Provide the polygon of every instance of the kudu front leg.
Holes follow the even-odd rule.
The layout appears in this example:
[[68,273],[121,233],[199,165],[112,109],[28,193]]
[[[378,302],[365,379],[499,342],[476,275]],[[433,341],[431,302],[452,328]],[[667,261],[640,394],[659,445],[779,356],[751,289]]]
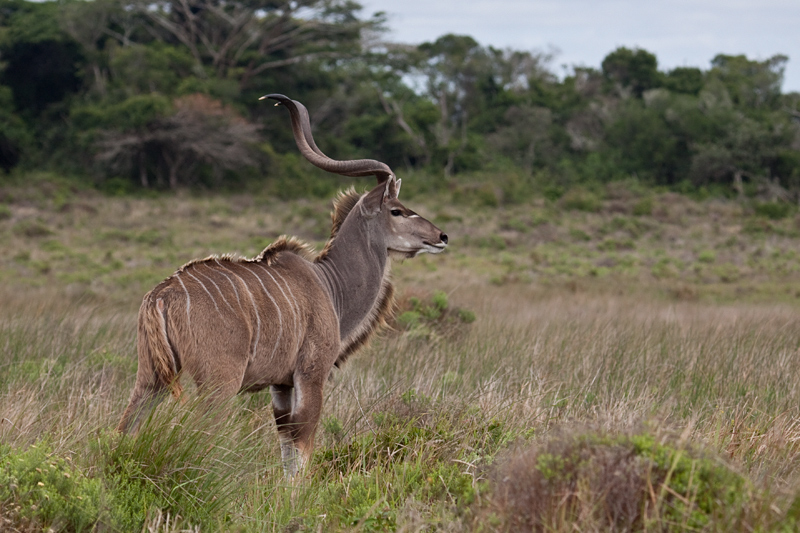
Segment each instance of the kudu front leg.
[[307,465],[312,455],[315,434],[321,413],[323,394],[323,382],[310,381],[301,379],[295,381],[294,394],[294,399],[292,403],[292,388],[283,386],[271,388],[273,399],[273,407],[280,440],[284,472],[289,477],[293,477]]
[[277,428],[280,445],[283,469],[286,477],[293,477],[297,472],[297,456],[290,428],[290,424],[292,408],[292,387],[283,385],[272,385],[270,389],[272,399],[273,411]]

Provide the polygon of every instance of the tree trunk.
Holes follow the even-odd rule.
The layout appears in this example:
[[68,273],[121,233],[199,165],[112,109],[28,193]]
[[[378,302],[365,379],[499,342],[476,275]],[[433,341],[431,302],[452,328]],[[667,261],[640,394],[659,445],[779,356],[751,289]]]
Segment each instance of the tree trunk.
[[734,173],[733,186],[734,190],[737,191],[738,196],[740,199],[743,197],[744,193],[742,177],[742,171],[737,169]]
[[146,161],[146,155],[144,151],[141,151],[138,156],[139,162],[139,175],[141,184],[143,188],[149,188],[149,182],[147,174]]

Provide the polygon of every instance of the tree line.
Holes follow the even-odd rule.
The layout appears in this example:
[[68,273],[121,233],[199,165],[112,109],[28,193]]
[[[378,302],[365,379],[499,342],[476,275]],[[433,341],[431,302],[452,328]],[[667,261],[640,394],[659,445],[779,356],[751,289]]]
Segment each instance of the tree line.
[[257,100],[263,94],[281,91],[309,107],[318,144],[333,158],[380,158],[398,171],[423,172],[435,186],[457,183],[475,176],[499,176],[506,197],[513,200],[534,183],[556,192],[576,184],[601,183],[632,178],[647,184],[688,189],[711,187],[738,194],[767,190],[776,198],[795,199],[800,188],[800,94],[781,92],[786,55],[761,60],[721,54],[713,58],[708,69],[684,67],[661,71],[654,53],[621,47],[609,53],[598,68],[576,67],[561,80],[551,72],[547,54],[482,46],[469,36],[449,34],[417,46],[382,41],[386,25],[384,14],[363,15],[361,6],[352,0],[65,0],[54,2],[0,0],[0,166],[6,171],[49,170],[115,188],[236,187],[246,182],[271,183],[285,196],[314,192],[315,182],[297,157],[287,117]]

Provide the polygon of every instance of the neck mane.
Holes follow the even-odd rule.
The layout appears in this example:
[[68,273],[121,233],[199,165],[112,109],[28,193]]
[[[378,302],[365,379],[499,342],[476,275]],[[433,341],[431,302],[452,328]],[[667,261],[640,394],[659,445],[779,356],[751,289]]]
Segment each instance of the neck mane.
[[[389,274],[390,261],[384,244],[375,247],[366,234],[364,225],[359,221],[351,220],[345,225],[347,218],[362,216],[356,207],[364,196],[351,187],[337,196],[332,213],[331,235],[322,251],[314,260],[318,273],[329,290],[340,322],[341,349],[336,365],[340,365],[353,353],[366,344],[377,331],[385,325],[393,310],[394,290]],[[357,253],[347,248],[357,246]]]
[[354,220],[343,229],[346,220],[351,213],[356,217],[360,215],[358,211],[352,212],[363,196],[352,187],[340,193],[334,201],[334,208],[331,214],[332,222],[330,237],[320,254],[314,255],[308,246],[294,238],[280,237],[263,251],[255,260],[270,264],[280,252],[288,251],[302,256],[312,262],[319,277],[329,294],[339,320],[341,344],[339,355],[335,364],[339,366],[353,353],[366,344],[377,331],[385,325],[393,310],[394,290],[389,274],[390,263],[387,250],[371,246],[363,230],[363,226]]

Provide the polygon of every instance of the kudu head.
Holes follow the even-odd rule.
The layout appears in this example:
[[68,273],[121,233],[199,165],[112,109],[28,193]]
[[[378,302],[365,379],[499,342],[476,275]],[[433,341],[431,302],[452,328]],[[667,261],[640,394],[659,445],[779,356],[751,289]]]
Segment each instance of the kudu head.
[[448,236],[430,222],[404,206],[398,199],[402,180],[397,179],[389,166],[376,160],[366,159],[340,161],[329,158],[318,148],[313,139],[308,112],[304,105],[281,94],[268,94],[259,99],[273,99],[287,108],[291,114],[293,132],[296,143],[303,156],[314,165],[329,172],[351,177],[375,175],[379,184],[365,195],[356,206],[362,219],[368,221],[366,230],[372,233],[371,241],[384,242],[390,255],[401,257],[413,257],[420,253],[440,253],[447,247]]

